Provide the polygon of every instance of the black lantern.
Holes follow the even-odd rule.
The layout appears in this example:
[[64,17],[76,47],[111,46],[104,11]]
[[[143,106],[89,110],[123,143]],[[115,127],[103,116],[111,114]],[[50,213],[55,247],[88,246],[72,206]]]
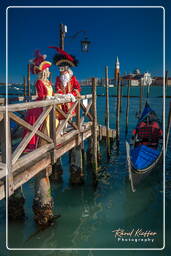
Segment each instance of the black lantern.
[[81,51],[84,52],[88,52],[89,46],[89,44],[92,42],[88,41],[88,39],[86,36],[82,42],[81,40]]

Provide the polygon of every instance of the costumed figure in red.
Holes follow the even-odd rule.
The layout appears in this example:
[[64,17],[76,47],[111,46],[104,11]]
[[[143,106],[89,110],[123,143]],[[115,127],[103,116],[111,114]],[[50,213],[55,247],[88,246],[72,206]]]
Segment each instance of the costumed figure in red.
[[[61,75],[57,76],[55,85],[56,91],[57,94],[70,95],[72,99],[72,102],[63,104],[61,106],[62,110],[66,113],[67,113],[74,103],[73,102],[75,101],[75,97],[80,97],[80,92],[81,90],[80,85],[76,78],[73,74],[73,72],[70,67],[75,67],[78,65],[78,61],[74,56],[70,55],[61,49],[57,47],[48,47],[50,48],[54,48],[57,52],[57,53],[54,57],[54,62],[59,68],[60,74]],[[58,120],[60,120],[64,119],[64,118],[60,113],[58,116]],[[72,115],[73,117],[76,113],[76,110],[73,110]]]
[[[53,95],[54,95],[53,90],[51,83],[48,79],[49,75],[50,75],[49,68],[52,65],[51,62],[44,60],[46,59],[46,55],[42,55],[39,50],[35,51],[35,57],[32,61],[31,66],[31,73],[36,75],[39,77],[38,78],[35,85],[37,94],[38,96],[36,100],[38,101],[40,100],[44,100]],[[42,113],[43,109],[42,107],[39,108],[29,109],[26,114],[25,120],[29,123],[29,124],[34,125],[34,124],[40,115]],[[39,136],[35,135],[34,135],[27,146],[24,152],[28,152],[33,150],[37,148],[40,143],[40,141],[42,141]],[[48,135],[49,131],[49,115],[38,130],[44,131],[47,130],[46,132]],[[24,131],[24,136],[26,136],[29,132],[26,128]]]

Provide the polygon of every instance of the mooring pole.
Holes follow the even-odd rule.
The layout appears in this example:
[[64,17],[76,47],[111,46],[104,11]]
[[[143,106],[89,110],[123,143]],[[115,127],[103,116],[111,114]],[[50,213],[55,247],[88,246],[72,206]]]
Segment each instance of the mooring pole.
[[120,79],[120,114],[122,111],[122,97],[123,85],[123,81],[124,80]]
[[25,218],[25,213],[24,208],[25,198],[23,192],[22,187],[19,187],[18,189],[13,192],[15,193],[11,195],[8,200],[8,216],[9,220],[21,220]]
[[24,93],[24,99],[27,95],[26,90],[26,78],[25,75],[23,79]]
[[118,147],[119,145],[120,129],[120,101],[121,97],[120,88],[120,76],[118,73],[117,88],[117,102],[116,117],[116,141]]
[[98,168],[97,152],[98,148],[97,141],[97,116],[96,99],[97,95],[96,94],[96,78],[92,78],[92,101],[93,117],[93,126],[92,130],[93,132],[92,136],[93,140],[93,169],[95,173],[97,172]]
[[139,115],[142,111],[142,99],[143,95],[142,88],[142,82],[140,78],[139,88],[140,88],[139,104]]
[[30,64],[28,64],[27,67],[27,84],[28,90],[28,94],[29,100],[31,95],[30,88]]
[[53,221],[54,217],[53,210],[53,200],[51,194],[51,190],[49,178],[49,173],[48,168],[46,168],[39,173],[37,174],[35,182],[35,196],[33,202],[34,219],[35,219],[36,223],[42,226],[45,226],[49,224]]
[[129,112],[130,98],[130,88],[131,82],[132,81],[128,80],[127,91],[127,99],[126,114],[126,122],[125,135],[127,135],[128,131],[128,126],[129,116]]
[[[70,174],[71,172],[70,179],[70,183],[73,184],[83,184],[84,182],[83,164],[83,159],[82,148],[83,144],[82,146],[83,140],[80,145],[75,146],[70,152]],[[78,129],[80,132],[81,126],[81,120],[80,116],[81,110],[80,99],[76,99],[78,100],[76,121],[77,123]],[[78,136],[81,136],[79,132]]]
[[106,66],[105,69],[105,78],[106,94],[106,110],[105,117],[106,133],[106,148],[107,156],[109,159],[110,155],[110,145],[109,130],[109,85],[108,70],[108,66]]

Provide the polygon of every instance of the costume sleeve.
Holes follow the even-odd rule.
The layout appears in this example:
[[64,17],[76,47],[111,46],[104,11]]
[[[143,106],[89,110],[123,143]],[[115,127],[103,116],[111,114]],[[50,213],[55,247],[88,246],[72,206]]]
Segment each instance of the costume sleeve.
[[47,94],[47,91],[42,81],[41,80],[37,80],[36,85],[35,84],[38,96],[38,100],[42,100],[46,98]]
[[63,94],[63,92],[60,87],[60,82],[61,84],[59,77],[58,78],[57,76],[55,85],[56,93]]
[[72,79],[73,84],[73,88],[71,92],[74,96],[80,96],[81,88],[79,82],[77,81],[75,76],[73,76]]

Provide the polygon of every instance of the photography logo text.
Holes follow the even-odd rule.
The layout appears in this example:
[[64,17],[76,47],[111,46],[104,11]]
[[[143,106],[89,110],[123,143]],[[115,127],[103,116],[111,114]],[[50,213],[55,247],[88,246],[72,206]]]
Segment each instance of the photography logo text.
[[152,242],[153,244],[155,237],[156,239],[157,234],[158,233],[150,230],[144,230],[141,228],[129,230],[121,229],[123,228],[119,228],[112,231],[112,232],[114,236],[117,240],[119,242],[143,242],[147,243],[148,242]]

